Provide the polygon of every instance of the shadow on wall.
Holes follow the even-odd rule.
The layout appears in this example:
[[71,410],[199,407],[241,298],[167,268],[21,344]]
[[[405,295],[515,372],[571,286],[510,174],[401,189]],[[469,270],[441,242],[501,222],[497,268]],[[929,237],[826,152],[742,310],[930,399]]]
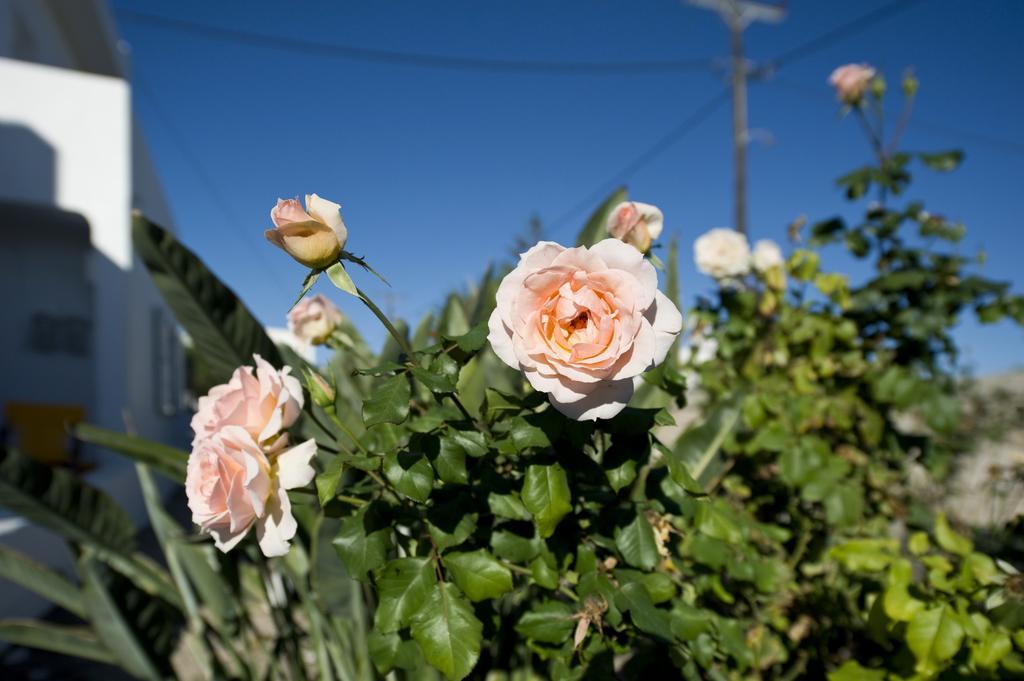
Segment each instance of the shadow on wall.
[[0,197],[26,202],[53,205],[56,200],[57,185],[56,164],[56,153],[52,146],[30,129],[22,125],[0,123],[0,187]]

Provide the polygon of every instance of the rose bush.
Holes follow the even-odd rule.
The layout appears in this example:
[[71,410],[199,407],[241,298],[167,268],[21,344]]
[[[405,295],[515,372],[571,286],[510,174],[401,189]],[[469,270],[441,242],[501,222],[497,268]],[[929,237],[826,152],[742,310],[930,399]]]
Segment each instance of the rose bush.
[[[0,575],[41,593],[88,625],[0,621],[0,639],[120,666],[138,678],[424,679],[513,678],[857,679],[1014,678],[1024,674],[1024,586],[1019,526],[974,532],[953,526],[936,502],[914,491],[922,476],[940,488],[962,442],[953,325],[962,314],[1024,322],[1024,299],[974,271],[973,260],[954,248],[964,229],[915,203],[891,204],[909,185],[912,162],[947,172],[962,160],[958,152],[908,154],[882,139],[881,108],[855,107],[867,125],[877,162],[840,178],[849,200],[875,199],[857,222],[835,217],[792,230],[789,251],[726,229],[714,229],[693,244],[698,268],[712,277],[690,311],[682,349],[677,239],[668,245],[662,292],[658,283],[660,212],[617,191],[589,218],[572,249],[542,241],[509,267],[490,269],[470,292],[452,292],[437,311],[411,327],[389,318],[354,284],[345,263],[370,267],[347,251],[338,205],[315,198],[277,204],[273,240],[307,268],[300,299],[325,272],[333,285],[378,316],[390,339],[375,351],[344,317],[330,330],[309,302],[297,314],[336,353],[317,367],[272,342],[240,301],[168,233],[139,216],[134,226],[135,247],[216,377],[195,418],[191,453],[89,426],[76,427],[76,437],[134,457],[164,564],[139,551],[130,517],[110,498],[83,480],[5,449],[0,456],[0,503],[68,538],[75,551],[76,582],[0,548]],[[150,470],[182,484],[201,537],[191,539],[163,508]],[[874,265],[861,281],[822,268],[818,250],[834,243]]]

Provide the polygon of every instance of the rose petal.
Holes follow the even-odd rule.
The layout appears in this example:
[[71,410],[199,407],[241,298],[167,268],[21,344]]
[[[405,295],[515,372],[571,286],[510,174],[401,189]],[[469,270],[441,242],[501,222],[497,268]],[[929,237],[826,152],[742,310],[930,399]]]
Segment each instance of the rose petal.
[[304,487],[312,481],[316,472],[309,462],[317,451],[317,444],[315,439],[310,439],[277,455],[276,460],[278,481],[281,487],[286,490]]
[[554,394],[549,395],[549,400],[555,409],[571,419],[582,420],[610,419],[617,415],[628,403],[634,392],[634,384],[632,379],[615,381],[607,381],[596,384],[595,389],[577,401],[569,402],[560,401]]

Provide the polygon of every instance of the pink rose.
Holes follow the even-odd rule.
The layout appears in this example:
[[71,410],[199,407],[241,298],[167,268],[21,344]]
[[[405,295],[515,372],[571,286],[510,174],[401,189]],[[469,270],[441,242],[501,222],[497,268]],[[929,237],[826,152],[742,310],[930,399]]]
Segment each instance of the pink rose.
[[662,230],[664,221],[662,211],[655,206],[638,202],[621,202],[609,214],[607,222],[607,231],[611,236],[634,246],[644,254],[650,249],[652,241],[658,238]]
[[266,453],[245,428],[231,424],[195,444],[188,461],[185,488],[193,520],[204,532],[213,536],[218,549],[226,553],[240,542],[254,524],[261,551],[268,557],[285,555],[289,548],[289,540],[295,535],[297,527],[286,490],[302,487],[309,484],[316,473],[309,463],[316,452],[316,442],[312,439],[286,450],[287,436],[280,438],[276,452]]
[[292,334],[304,343],[318,345],[325,343],[330,335],[342,320],[342,313],[335,305],[322,294],[318,294],[311,297],[305,298],[296,304],[288,313],[288,327]]
[[876,74],[875,69],[866,64],[849,64],[836,68],[829,77],[828,81],[836,90],[838,99],[845,104],[855,105],[860,102],[869,84]]
[[271,212],[271,218],[275,228],[265,231],[266,239],[284,250],[298,262],[313,269],[323,269],[335,263],[347,241],[347,231],[340,212],[340,205],[322,198],[315,194],[305,196],[306,209],[304,211],[297,199],[279,200]]
[[518,266],[502,280],[496,295],[497,306],[489,320],[489,341],[497,356],[521,372],[536,390],[548,393],[553,407],[572,419],[587,420],[613,417],[625,407],[634,392],[634,378],[663,361],[672,342],[681,330],[682,316],[674,304],[658,290],[656,271],[637,249],[613,238],[589,247],[566,248],[554,242],[541,242],[522,255]]
[[304,402],[301,384],[296,378],[290,375],[290,366],[278,371],[258,355],[254,355],[256,367],[254,376],[253,367],[243,366],[236,369],[228,383],[216,386],[205,396],[199,399],[197,413],[192,417],[191,425],[195,435],[193,446],[199,441],[211,436],[228,426],[240,426],[260,445],[266,447],[272,444],[275,437],[295,422],[301,412]]

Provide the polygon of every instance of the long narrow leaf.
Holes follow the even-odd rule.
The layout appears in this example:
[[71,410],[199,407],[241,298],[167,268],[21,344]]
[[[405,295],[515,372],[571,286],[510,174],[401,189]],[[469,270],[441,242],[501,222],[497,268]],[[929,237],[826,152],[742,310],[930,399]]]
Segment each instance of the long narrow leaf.
[[118,552],[130,552],[134,550],[136,529],[129,515],[105,493],[80,480],[67,471],[52,468],[37,462],[14,450],[0,449],[0,505],[36,524],[43,526],[74,542],[99,546]]
[[211,272],[196,255],[179,243],[171,233],[140,215],[136,215],[133,221],[133,241],[138,254],[149,270],[155,283],[179,322],[190,335],[203,359],[220,382],[225,382],[237,366],[252,363],[252,354],[258,354],[275,366],[281,366],[281,358],[275,345],[262,326],[236,295]]
[[24,646],[113,665],[118,664],[116,659],[91,629],[87,627],[60,626],[31,620],[6,619],[0,621],[0,640],[11,644]]
[[161,678],[156,666],[124,617],[112,593],[108,590],[102,565],[90,551],[79,559],[79,572],[82,578],[91,622],[99,636],[125,670],[139,678],[156,680]]
[[108,430],[80,422],[71,432],[75,438],[119,453],[149,466],[155,471],[179,484],[184,482],[186,470],[188,454],[179,449],[140,438]]
[[87,614],[80,590],[77,586],[50,568],[0,543],[0,577],[11,581],[33,592],[72,613],[84,619]]
[[627,191],[625,187],[619,187],[603,202],[599,205],[589,218],[577,237],[576,246],[591,246],[608,237],[606,224],[609,213],[618,204],[627,200]]

